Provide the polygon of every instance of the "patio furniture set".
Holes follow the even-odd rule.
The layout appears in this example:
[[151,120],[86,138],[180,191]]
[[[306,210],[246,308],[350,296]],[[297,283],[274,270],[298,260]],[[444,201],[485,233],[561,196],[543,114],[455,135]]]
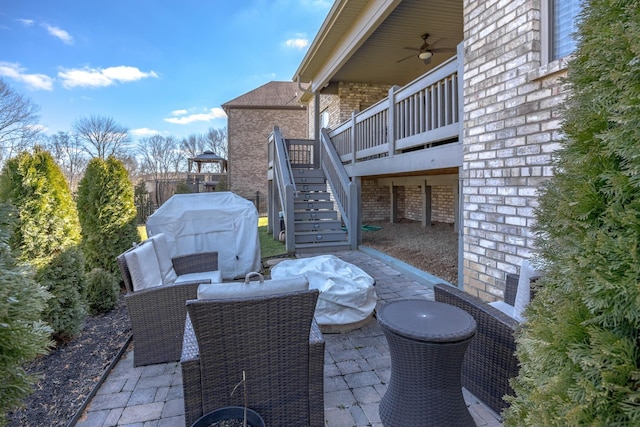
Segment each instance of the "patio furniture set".
[[[309,289],[309,282],[302,276],[288,279],[266,280],[257,273],[249,273],[244,282],[231,281],[223,284],[215,251],[170,258],[165,237],[161,232],[116,257],[127,291],[125,299],[130,315],[135,345],[134,364],[139,366],[180,360],[182,371],[186,426],[193,425],[201,417],[220,407],[245,406],[257,411],[268,425],[324,426],[324,339],[314,316],[319,290]],[[512,392],[507,381],[518,371],[513,334],[518,322],[496,308],[447,284],[438,284],[434,286],[436,302],[407,300],[387,304],[378,310],[378,320],[388,341],[392,360],[391,378],[387,392],[380,404],[380,415],[385,425],[474,425],[466,409],[461,390],[462,385],[498,413],[506,406],[503,396]],[[504,301],[513,305],[519,276],[509,275]],[[244,378],[244,393],[233,389]]]

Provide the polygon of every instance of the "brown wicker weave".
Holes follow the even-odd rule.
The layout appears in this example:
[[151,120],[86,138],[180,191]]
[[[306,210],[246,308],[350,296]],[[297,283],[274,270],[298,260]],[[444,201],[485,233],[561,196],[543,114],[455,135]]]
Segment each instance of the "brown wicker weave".
[[444,427],[457,426],[475,427],[475,423],[466,406],[462,391],[460,370],[466,350],[475,333],[476,323],[471,315],[456,307],[432,300],[395,300],[382,306],[377,313],[378,321],[389,345],[391,360],[391,374],[387,389],[379,405],[380,419],[386,427],[422,426]]
[[[434,285],[435,299],[461,308],[473,316],[477,323],[477,332],[475,338],[471,341],[464,359],[462,371],[462,385],[496,412],[500,413],[508,405],[502,396],[514,394],[509,384],[509,379],[517,375],[519,368],[517,359],[514,354],[515,347],[514,331],[518,322],[504,313],[478,298],[447,284]],[[507,291],[505,291],[505,302],[514,305],[518,275],[509,275],[507,281]]]
[[[188,282],[177,285],[168,284],[161,286],[138,291],[134,291],[124,253],[116,257],[127,292],[125,299],[132,327],[134,343],[134,365],[138,366],[175,361],[179,361],[181,354],[186,310],[185,301],[196,298],[199,283]],[[217,270],[217,252],[209,252],[178,257],[173,259],[175,271],[178,275],[198,272],[213,271]]]
[[187,302],[188,318],[186,324],[181,362],[185,411],[185,422],[188,427],[201,416],[220,407],[244,405],[243,393],[238,391],[231,396],[232,390],[242,378],[242,371],[246,372],[247,406],[261,414],[267,426],[324,426],[324,392],[323,388],[324,342],[318,326],[313,319],[318,293],[317,289],[263,297],[223,300],[195,300]]

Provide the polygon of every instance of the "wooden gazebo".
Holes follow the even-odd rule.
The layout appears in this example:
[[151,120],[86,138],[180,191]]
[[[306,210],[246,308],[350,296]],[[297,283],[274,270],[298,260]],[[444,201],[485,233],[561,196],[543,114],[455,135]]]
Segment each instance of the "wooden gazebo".
[[188,159],[188,170],[191,174],[193,164],[196,164],[197,173],[201,173],[202,165],[205,164],[213,164],[217,163],[220,165],[221,173],[227,173],[227,160],[219,156],[212,151],[205,151],[195,157]]
[[[188,158],[188,182],[193,185],[196,185],[198,193],[200,190],[199,186],[203,185],[205,191],[214,191],[217,185],[223,180],[228,181],[228,164],[227,160],[219,156],[212,151],[206,151],[192,158]],[[221,172],[219,173],[203,173],[202,168],[204,164],[219,164]],[[193,174],[192,171],[194,164],[196,170]]]

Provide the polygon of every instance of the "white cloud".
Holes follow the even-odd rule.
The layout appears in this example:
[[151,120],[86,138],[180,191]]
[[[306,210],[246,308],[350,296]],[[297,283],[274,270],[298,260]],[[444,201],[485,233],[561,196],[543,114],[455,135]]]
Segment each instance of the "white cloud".
[[179,109],[181,110],[175,110],[170,113],[171,115],[175,116],[179,116],[184,115],[188,113],[188,110],[184,109]]
[[[166,118],[163,120],[169,123],[182,125],[189,124],[196,122],[208,122],[212,120],[222,118],[226,118],[226,115],[223,109],[219,107],[215,107],[208,110],[202,113],[186,114],[187,112],[186,110],[177,110],[172,112],[172,115],[178,116],[180,117],[174,117]],[[185,114],[174,114],[177,112],[184,112]]]
[[141,72],[137,67],[123,66],[111,67],[102,69],[94,68],[70,69],[61,71],[57,74],[62,80],[63,86],[68,89],[76,87],[88,87],[93,88],[110,86],[119,83],[124,83],[136,81],[149,77],[157,78],[158,74],[153,71],[147,72]]
[[22,68],[16,63],[0,62],[0,76],[9,78],[25,84],[32,90],[46,90],[51,91],[53,88],[53,79],[45,74],[32,74],[26,73],[24,68]]
[[303,49],[309,45],[309,40],[306,38],[292,38],[294,39],[289,39],[285,41],[285,46],[288,47],[292,48]]
[[70,45],[73,44],[73,37],[66,31],[57,27],[46,24],[41,25],[47,30],[49,34],[59,39],[65,43]]
[[134,129],[130,131],[134,136],[143,137],[148,137],[160,134],[163,132],[147,128],[137,128],[139,129]]
[[35,23],[35,21],[30,19],[17,19],[15,20],[19,22],[24,25],[22,26],[28,27],[33,26]]

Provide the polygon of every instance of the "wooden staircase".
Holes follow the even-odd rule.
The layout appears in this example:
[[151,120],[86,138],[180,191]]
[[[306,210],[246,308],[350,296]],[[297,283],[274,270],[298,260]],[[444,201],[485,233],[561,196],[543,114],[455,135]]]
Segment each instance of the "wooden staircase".
[[325,174],[321,169],[292,169],[296,192],[294,206],[295,251],[308,253],[349,250],[350,246],[346,229],[342,225],[328,189]]

